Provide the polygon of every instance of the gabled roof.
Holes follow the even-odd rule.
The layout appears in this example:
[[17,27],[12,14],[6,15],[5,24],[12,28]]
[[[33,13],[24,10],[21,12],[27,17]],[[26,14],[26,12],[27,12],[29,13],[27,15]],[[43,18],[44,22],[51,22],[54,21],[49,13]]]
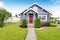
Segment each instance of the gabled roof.
[[28,8],[34,7],[32,6],[36,6],[40,8],[41,10],[42,8],[39,4],[35,3],[34,3]]
[[40,8],[41,9],[43,9],[43,11],[44,11],[50,14],[49,12],[42,8],[41,6],[36,3],[33,4],[28,8],[23,11],[22,13],[21,11],[21,14],[25,12],[30,8],[34,6],[36,6]]
[[24,13],[31,11],[36,12],[34,13],[39,13],[34,10],[30,8],[31,9],[26,10]]

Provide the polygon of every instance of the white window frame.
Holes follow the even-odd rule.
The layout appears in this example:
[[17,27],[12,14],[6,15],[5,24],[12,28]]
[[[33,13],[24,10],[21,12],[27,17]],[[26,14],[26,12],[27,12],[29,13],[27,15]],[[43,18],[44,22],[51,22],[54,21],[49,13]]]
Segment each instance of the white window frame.
[[[41,21],[47,21],[47,15],[38,15],[38,18],[40,18]],[[42,20],[42,18],[43,16],[46,16],[46,19],[45,20]],[[41,18],[40,17],[41,17]]]

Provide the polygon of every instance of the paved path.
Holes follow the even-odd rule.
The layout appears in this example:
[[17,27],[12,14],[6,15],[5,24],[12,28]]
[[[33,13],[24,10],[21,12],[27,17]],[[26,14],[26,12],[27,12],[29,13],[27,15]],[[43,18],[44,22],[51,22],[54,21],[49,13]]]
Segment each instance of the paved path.
[[29,25],[28,28],[28,32],[25,40],[37,40],[35,33],[33,26],[34,25]]

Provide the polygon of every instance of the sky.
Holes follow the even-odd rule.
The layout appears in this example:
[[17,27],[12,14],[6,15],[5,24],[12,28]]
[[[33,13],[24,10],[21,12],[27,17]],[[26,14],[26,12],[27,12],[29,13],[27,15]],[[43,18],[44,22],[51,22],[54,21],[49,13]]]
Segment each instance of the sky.
[[0,0],[0,7],[2,7],[6,9],[10,12],[11,12],[13,16],[16,14],[17,14],[21,13],[24,9],[28,8],[31,4],[36,3],[38,4],[45,9],[51,13],[53,17],[60,17],[60,0]]

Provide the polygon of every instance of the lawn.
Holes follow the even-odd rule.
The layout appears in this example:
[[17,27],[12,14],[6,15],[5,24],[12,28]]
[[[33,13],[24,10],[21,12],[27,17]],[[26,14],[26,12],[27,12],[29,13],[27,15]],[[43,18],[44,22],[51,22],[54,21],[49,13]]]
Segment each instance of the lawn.
[[60,27],[60,24],[56,23],[50,23],[50,26],[48,27]]
[[53,25],[60,26],[60,24],[56,23],[51,23],[51,25]]
[[39,30],[35,30],[37,38],[37,40],[60,40],[60,28],[46,28]]
[[0,40],[24,40],[26,36],[27,30],[26,28],[21,28],[19,27],[19,23],[11,23],[6,25],[2,28],[0,28]]

